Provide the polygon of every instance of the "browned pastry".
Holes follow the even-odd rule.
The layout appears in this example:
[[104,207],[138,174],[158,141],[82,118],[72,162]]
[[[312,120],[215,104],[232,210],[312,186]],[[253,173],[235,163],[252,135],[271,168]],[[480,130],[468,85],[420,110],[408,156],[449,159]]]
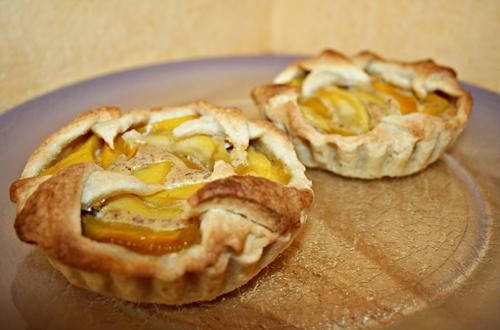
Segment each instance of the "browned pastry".
[[213,106],[202,101],[184,106],[147,110],[137,110],[122,114],[117,108],[102,108],[85,113],[45,140],[29,159],[20,178],[11,185],[11,198],[18,206],[15,228],[21,241],[37,244],[57,269],[74,285],[130,301],[180,304],[213,299],[246,283],[291,243],[305,221],[304,211],[312,202],[311,182],[304,175],[305,168],[297,159],[292,145],[285,135],[268,122],[248,122],[240,110]]
[[274,79],[274,84],[258,87],[251,94],[262,112],[279,127],[287,132],[293,141],[299,158],[306,166],[325,169],[344,176],[369,179],[387,176],[394,177],[407,175],[420,171],[439,158],[465,127],[471,113],[472,99],[468,92],[461,88],[452,69],[437,65],[432,60],[409,62],[387,60],[369,52],[362,52],[350,58],[331,50],[327,50],[315,57],[292,63]]

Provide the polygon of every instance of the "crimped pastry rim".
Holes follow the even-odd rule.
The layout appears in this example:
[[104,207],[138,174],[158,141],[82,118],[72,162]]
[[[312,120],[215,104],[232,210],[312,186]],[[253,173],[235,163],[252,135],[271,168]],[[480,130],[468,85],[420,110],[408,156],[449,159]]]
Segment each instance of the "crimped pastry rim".
[[[105,107],[86,113],[47,138],[30,157],[23,173],[23,178],[13,183],[11,187],[11,199],[18,204],[15,228],[22,241],[38,244],[53,261],[77,271],[90,272],[106,277],[110,274],[127,278],[130,283],[146,278],[153,278],[164,283],[170,283],[190,273],[208,272],[215,276],[224,276],[224,269],[212,269],[223,256],[243,265],[257,264],[273,244],[282,244],[276,250],[279,254],[292,240],[305,220],[304,211],[312,202],[312,192],[309,181],[304,174],[304,169],[294,154],[288,156],[289,169],[296,178],[286,186],[261,178],[232,176],[210,182],[191,197],[188,201],[193,211],[204,215],[211,212],[209,206],[229,198],[240,200],[248,208],[240,211],[252,214],[267,215],[271,224],[247,220],[246,233],[232,239],[214,236],[213,248],[219,251],[206,251],[202,257],[183,262],[182,253],[195,255],[197,246],[180,251],[179,255],[173,253],[158,257],[144,256],[117,245],[94,241],[81,235],[80,214],[80,197],[87,178],[101,168],[91,163],[81,163],[65,168],[53,176],[45,177],[32,177],[33,173],[41,170],[50,160],[40,158],[46,150],[75,130],[88,132],[93,124],[105,122],[110,118],[120,118],[119,109]],[[240,110],[217,107],[202,101],[178,107],[170,107],[148,111],[149,116],[179,111],[184,114],[191,111],[219,116],[228,120],[229,124],[235,121],[244,122],[254,134],[262,134],[258,138],[271,140],[283,153],[293,151],[293,147],[283,133],[267,122],[248,123]],[[147,301],[174,304],[211,299],[247,282],[252,276],[232,275],[239,279],[227,288],[223,285],[190,300],[183,300],[179,297],[165,297],[161,292],[151,293]],[[90,242],[94,248],[106,249],[108,255],[88,254],[90,250],[80,249]],[[133,297],[114,288],[109,293],[132,301],[142,301],[140,297]],[[48,218],[57,216],[74,221],[53,221],[49,225]],[[275,193],[275,199],[262,193],[262,186]],[[56,207],[48,207],[51,199],[61,203]],[[262,242],[253,242],[256,232]],[[69,184],[64,191],[64,180]],[[216,246],[220,240],[225,246]],[[279,237],[283,242],[277,243]],[[287,199],[291,204],[284,203]]]
[[[316,56],[308,59],[293,62],[275,78],[275,83],[258,87],[252,91],[252,97],[265,116],[270,119],[279,127],[288,132],[294,142],[299,158],[308,167],[323,168],[347,177],[370,179],[388,176],[396,177],[418,172],[440,157],[445,150],[456,138],[466,125],[472,110],[472,99],[469,93],[458,85],[455,72],[450,68],[438,65],[431,60],[405,62],[384,59],[370,52],[364,51],[350,58],[332,50],[326,50]],[[456,98],[457,114],[449,119],[422,113],[416,113],[405,115],[392,115],[384,117],[376,126],[366,133],[354,136],[322,133],[304,120],[298,106],[299,89],[295,87],[286,86],[281,83],[291,80],[305,70],[327,70],[331,67],[340,67],[346,70],[374,70],[383,75],[385,69],[395,76],[394,71],[411,76],[407,82],[418,96],[423,97],[429,92],[439,90]],[[394,156],[394,143],[389,142],[387,136],[399,132],[399,145],[408,144],[411,150],[403,162],[396,164],[389,159]],[[375,159],[385,164],[390,163],[387,169],[359,164],[364,159]],[[327,153],[354,159],[349,165],[332,157],[325,159],[319,159]],[[423,141],[434,146],[432,151],[420,152],[418,144]],[[400,87],[408,87],[392,78],[386,80]]]

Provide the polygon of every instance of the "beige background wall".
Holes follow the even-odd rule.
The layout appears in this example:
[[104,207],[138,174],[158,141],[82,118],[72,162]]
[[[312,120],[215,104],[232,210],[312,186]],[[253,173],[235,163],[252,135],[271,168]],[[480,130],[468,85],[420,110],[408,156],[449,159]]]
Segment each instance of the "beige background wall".
[[431,57],[456,69],[463,80],[500,92],[500,1],[492,0],[419,1],[305,0],[218,0],[153,1],[99,0],[54,0],[50,1],[0,0],[0,112],[28,99],[66,84],[97,75],[141,65],[179,59],[209,56],[239,54],[294,53],[315,53],[330,46],[348,54],[368,48],[388,57],[407,59]]

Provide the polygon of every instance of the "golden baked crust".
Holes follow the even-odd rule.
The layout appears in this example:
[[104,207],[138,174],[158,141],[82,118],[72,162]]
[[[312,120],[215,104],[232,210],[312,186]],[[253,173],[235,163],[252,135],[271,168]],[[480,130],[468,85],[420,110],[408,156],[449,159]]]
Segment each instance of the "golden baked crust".
[[[388,176],[393,177],[408,175],[420,171],[439,158],[465,127],[472,109],[472,99],[469,93],[461,88],[452,69],[435,64],[432,60],[405,62],[387,60],[369,52],[362,52],[350,58],[332,50],[326,50],[317,56],[291,64],[275,78],[274,83],[256,88],[252,93],[254,100],[263,113],[279,127],[287,132],[295,146],[299,158],[307,167],[322,168],[344,176],[369,179]],[[445,118],[420,112],[403,115],[395,114],[384,117],[380,122],[367,132],[353,136],[322,132],[305,120],[299,106],[299,98],[310,96],[320,88],[333,84],[344,86],[352,86],[368,84],[376,78],[414,93],[419,99],[423,99],[432,92],[439,92],[454,100],[456,112],[453,116]],[[305,77],[301,87],[295,87],[290,84],[296,77]]]
[[99,122],[111,120],[120,116],[120,110],[115,107],[102,107],[87,112],[79,116],[57,132],[51,135],[31,154],[21,175],[21,178],[31,177],[36,175],[45,165],[53,160],[57,155],[61,153],[63,147],[67,145],[72,141],[88,132],[92,126]]
[[[11,185],[11,200],[19,205],[15,223],[16,232],[22,241],[37,244],[48,257],[52,264],[74,285],[130,301],[180,304],[213,299],[246,283],[291,243],[305,221],[304,211],[312,202],[313,196],[309,181],[304,174],[304,167],[298,160],[289,141],[268,122],[248,122],[240,110],[216,107],[204,102],[197,102],[186,106],[137,111],[121,114],[116,108],[111,119],[95,120],[109,115],[109,108],[87,112],[47,139],[29,159],[22,178]],[[121,245],[102,242],[85,236],[82,232],[82,209],[86,209],[98,200],[126,192],[142,195],[148,195],[162,190],[161,185],[140,182],[127,174],[104,169],[92,162],[79,163],[66,167],[51,175],[38,176],[58,157],[52,150],[63,150],[78,138],[92,132],[112,144],[117,135],[137,126],[189,115],[200,116],[184,123],[175,133],[181,135],[203,132],[223,137],[233,151],[231,155],[232,164],[244,163],[249,144],[257,145],[282,161],[291,176],[287,185],[252,175],[241,176],[219,170],[224,165],[216,164],[211,175],[202,179],[209,182],[188,198],[183,218],[199,217],[200,240],[180,250],[160,255],[151,255],[135,251]]]

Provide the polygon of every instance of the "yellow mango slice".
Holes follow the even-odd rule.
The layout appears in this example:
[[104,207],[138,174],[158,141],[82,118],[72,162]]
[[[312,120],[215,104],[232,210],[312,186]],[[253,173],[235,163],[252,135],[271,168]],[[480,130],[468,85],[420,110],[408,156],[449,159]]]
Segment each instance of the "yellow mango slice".
[[196,135],[188,138],[177,141],[172,147],[174,152],[192,156],[197,159],[198,159],[204,163],[208,163],[217,148],[216,144],[213,139],[208,136],[204,135]]
[[447,99],[435,93],[429,93],[425,99],[422,106],[422,112],[426,113],[430,115],[438,116],[442,114],[446,109],[450,107],[450,104]]
[[284,166],[280,161],[276,160],[270,160],[265,154],[258,151],[253,147],[249,147],[247,155],[248,155],[248,167],[243,168],[234,170],[240,175],[253,174],[276,182],[287,185],[291,177],[291,176]]
[[[146,137],[146,143],[158,146],[167,147],[169,151],[173,153],[181,159],[182,159],[187,166],[194,169],[201,169],[204,167],[212,167],[216,160],[222,160],[229,163],[230,161],[230,156],[224,146],[224,141],[216,139],[206,135],[197,135],[181,139],[177,139],[170,134],[166,134],[151,134]],[[200,163],[196,162],[197,159]]]
[[223,160],[230,163],[230,157],[224,146],[224,141],[215,139],[206,135],[196,135],[194,136],[179,140],[170,146],[170,150],[175,154],[181,157],[191,156],[191,163],[194,159],[199,161],[204,167],[211,168],[216,160]]
[[309,98],[301,101],[301,105],[302,103],[303,105],[311,108],[319,115],[326,118],[330,118],[331,117],[331,113],[330,109],[326,106],[325,105],[319,97],[311,97]]
[[332,134],[336,134],[344,136],[354,136],[359,134],[355,132],[344,128],[332,126],[330,129],[330,133]]
[[162,132],[164,131],[169,132],[171,131],[185,122],[195,119],[199,118],[199,116],[197,115],[192,115],[188,116],[180,117],[157,122],[151,124],[150,133]]
[[345,136],[353,136],[358,134],[353,131],[339,127],[334,126],[330,119],[328,119],[320,115],[313,109],[309,107],[304,106],[300,106],[301,113],[307,122],[320,129],[326,133],[331,134],[337,134]]
[[164,147],[169,146],[175,143],[175,139],[172,134],[168,133],[166,134],[152,134],[145,137],[146,144],[147,143],[156,146]]
[[247,166],[243,166],[241,165],[235,168],[235,173],[238,175],[242,176],[247,175],[250,171],[249,167]]
[[132,175],[138,178],[142,181],[147,184],[160,184],[164,183],[166,177],[170,169],[171,165],[169,162],[163,162],[159,163],[151,164],[147,166],[132,172]]
[[[346,130],[358,133],[366,133],[369,129],[369,117],[367,111],[362,103],[350,93],[335,87],[331,87],[328,89],[322,89],[318,90],[317,95],[322,99],[331,103],[334,108],[333,110],[337,116],[340,122]],[[334,126],[338,126],[338,124]]]
[[146,219],[175,219],[180,217],[183,212],[183,205],[179,202],[171,202],[159,204],[153,202],[146,197],[141,197],[129,194],[125,194],[110,198],[106,203],[106,206],[110,209],[114,209],[128,212]]
[[193,195],[196,191],[200,189],[207,184],[205,181],[201,183],[191,184],[168,189],[149,196],[142,197],[143,200],[160,205],[171,202],[174,200],[183,200],[187,199]]
[[230,155],[229,154],[224,145],[224,141],[222,141],[216,140],[216,149],[213,155],[213,157],[215,161],[220,160],[224,161],[227,163],[231,163]]
[[41,171],[40,175],[52,175],[56,173],[63,168],[68,167],[75,164],[85,162],[95,162],[95,154],[97,150],[100,146],[101,142],[97,136],[93,135],[71,153],[67,155],[50,167]]
[[328,133],[330,133],[331,125],[330,126],[330,121],[329,119],[322,116],[316,112],[313,108],[302,105],[301,104],[300,108],[302,115],[306,121],[310,123],[314,126]]
[[257,151],[252,147],[249,147],[247,154],[248,164],[249,169],[257,175],[266,178],[270,178],[271,174],[271,163],[267,157],[264,154]]
[[366,104],[372,103],[380,107],[385,110],[389,107],[388,103],[381,97],[376,94],[372,93],[360,89],[356,89],[351,92],[356,96],[356,97]]
[[278,161],[272,160],[271,173],[270,178],[271,180],[279,183],[285,185],[289,183],[291,176],[291,174],[287,171],[285,167],[282,163]]
[[285,84],[289,86],[292,87],[300,87],[302,84],[305,78],[305,76],[299,76],[294,78],[289,82]]
[[90,216],[82,216],[82,229],[85,236],[98,241],[116,244],[120,245],[137,252],[157,256],[181,250],[199,241],[200,237],[199,225],[195,223],[188,224],[185,228],[167,231],[167,230],[156,231],[151,229],[130,224],[121,223],[106,221]]
[[205,167],[198,162],[192,160],[185,156],[181,154],[177,154],[176,156],[183,161],[186,166],[191,169],[201,170]]
[[414,97],[405,94],[397,91],[395,87],[389,84],[378,81],[374,81],[372,85],[377,91],[387,94],[395,99],[399,103],[400,109],[401,114],[407,114],[412,113],[417,111],[417,103]]
[[99,158],[99,162],[100,166],[106,169],[122,154],[126,156],[128,160],[133,157],[138,150],[138,146],[131,147],[123,138],[119,137],[114,144],[114,149],[111,149],[106,143],[101,151],[101,153]]
[[114,151],[106,144],[101,151],[99,163],[101,167],[105,169],[109,167],[118,157],[121,153],[119,153],[116,147]]

